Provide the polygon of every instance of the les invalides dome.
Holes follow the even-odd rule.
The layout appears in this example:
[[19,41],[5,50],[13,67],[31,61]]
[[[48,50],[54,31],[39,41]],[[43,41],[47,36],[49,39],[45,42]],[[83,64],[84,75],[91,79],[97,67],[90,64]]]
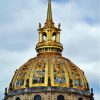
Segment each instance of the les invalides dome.
[[58,27],[55,27],[52,16],[51,4],[51,0],[48,0],[48,7],[46,23],[45,24],[42,28],[40,22],[38,32],[39,36],[39,40],[36,46],[37,56],[29,60],[24,64],[17,70],[16,71],[13,77],[9,86],[9,90],[5,89],[5,96],[4,100],[94,100],[93,97],[93,89],[91,93],[90,92],[90,91],[87,79],[86,78],[83,71],[71,61],[68,59],[62,56],[63,46],[60,42],[60,33],[61,29],[60,28],[60,24],[58,24]]

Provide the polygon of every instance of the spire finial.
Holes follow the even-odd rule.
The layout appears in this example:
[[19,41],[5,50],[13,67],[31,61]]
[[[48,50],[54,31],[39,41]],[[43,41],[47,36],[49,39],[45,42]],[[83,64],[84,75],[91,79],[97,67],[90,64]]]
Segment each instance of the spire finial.
[[47,17],[47,21],[50,20],[48,21],[52,21],[52,11],[51,4],[51,0],[48,0],[48,6]]

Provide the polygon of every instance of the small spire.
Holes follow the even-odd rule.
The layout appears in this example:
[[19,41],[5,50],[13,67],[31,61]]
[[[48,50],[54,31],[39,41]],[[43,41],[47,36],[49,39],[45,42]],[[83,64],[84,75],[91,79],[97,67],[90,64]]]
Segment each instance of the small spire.
[[61,26],[61,25],[59,22],[58,27],[59,30]]
[[41,27],[41,23],[39,21],[39,30]]
[[4,100],[7,100],[7,94],[8,96],[7,88],[5,88],[5,91],[4,96],[5,94]]
[[50,20],[48,21],[52,21],[52,11],[51,4],[51,0],[48,0],[48,6],[47,17],[47,21]]

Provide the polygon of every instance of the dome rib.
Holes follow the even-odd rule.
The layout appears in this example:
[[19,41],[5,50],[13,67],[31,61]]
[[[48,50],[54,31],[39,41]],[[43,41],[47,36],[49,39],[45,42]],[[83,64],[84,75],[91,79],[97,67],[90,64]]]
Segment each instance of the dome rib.
[[[32,59],[27,62],[17,70],[11,83],[12,83],[12,89],[14,90],[24,88],[26,88],[26,82],[28,78],[29,82],[29,86],[30,88],[40,86],[57,86],[69,88],[74,88],[84,90],[88,89],[87,84],[88,83],[84,75],[80,69],[79,67],[78,67],[69,60],[63,57],[55,55],[55,56],[36,57],[35,59]],[[76,85],[75,84],[75,79],[79,79],[77,78],[79,78],[81,82],[81,86],[79,85],[78,86]],[[74,80],[73,74],[75,73],[76,77],[75,78]],[[19,81],[18,85],[16,85],[18,81]],[[33,83],[33,79],[34,81],[36,83]],[[24,80],[24,82],[20,82],[22,81]],[[76,83],[78,84],[80,83]],[[76,80],[77,81],[79,80]]]

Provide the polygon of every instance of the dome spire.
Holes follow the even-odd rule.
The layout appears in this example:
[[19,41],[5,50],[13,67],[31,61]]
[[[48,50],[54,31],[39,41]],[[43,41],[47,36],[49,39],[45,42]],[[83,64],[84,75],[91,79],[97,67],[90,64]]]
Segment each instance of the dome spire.
[[48,4],[47,17],[47,21],[51,21],[51,23],[53,19],[52,18],[52,9],[51,4],[51,0],[48,0]]

